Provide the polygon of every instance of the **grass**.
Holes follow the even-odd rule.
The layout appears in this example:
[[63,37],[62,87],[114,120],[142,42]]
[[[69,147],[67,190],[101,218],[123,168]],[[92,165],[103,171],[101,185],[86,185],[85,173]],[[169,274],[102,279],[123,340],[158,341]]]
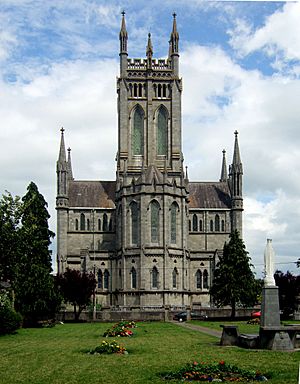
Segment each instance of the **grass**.
[[246,350],[235,347],[219,347],[218,338],[180,327],[171,323],[138,323],[138,328],[134,330],[135,336],[131,338],[122,338],[118,339],[129,351],[129,355],[89,355],[84,352],[100,344],[103,339],[102,334],[111,324],[101,324],[87,323],[85,324],[70,324],[58,325],[53,328],[35,329],[21,329],[17,334],[0,337],[0,383],[11,384],[93,384],[97,383],[123,384],[168,383],[159,376],[160,373],[179,368],[186,363],[194,361],[215,362],[222,360],[249,369],[255,369],[271,375],[270,384],[293,384],[297,382],[298,365],[300,358],[300,352],[287,353],[270,351],[254,350]]

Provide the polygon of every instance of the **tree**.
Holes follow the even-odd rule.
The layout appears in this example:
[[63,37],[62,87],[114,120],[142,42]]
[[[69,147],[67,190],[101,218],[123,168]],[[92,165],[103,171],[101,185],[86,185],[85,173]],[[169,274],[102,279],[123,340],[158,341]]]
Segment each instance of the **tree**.
[[298,304],[298,298],[300,294],[300,276],[295,276],[287,270],[286,274],[278,270],[277,270],[274,275],[275,282],[278,287],[279,291],[279,302],[280,308],[283,312],[283,315],[288,317],[291,314],[297,309]]
[[21,253],[17,265],[14,286],[16,298],[15,303],[16,308],[24,317],[25,324],[30,325],[34,325],[40,320],[53,317],[59,304],[59,297],[55,288],[54,282],[54,278],[51,274],[52,270],[51,263],[51,255],[49,249],[54,233],[48,228],[48,220],[50,216],[47,210],[47,204],[43,196],[39,192],[37,187],[32,181],[27,188],[27,192],[22,199],[22,214],[21,221],[22,225],[19,231],[19,239],[21,246]]
[[231,308],[231,317],[234,318],[236,313],[236,308],[238,305],[247,306],[252,306],[256,303],[259,292],[259,285],[256,281],[253,273],[251,269],[250,257],[249,257],[242,239],[240,238],[237,229],[230,236],[229,244],[224,243],[223,253],[220,257],[215,270],[213,282],[210,292],[216,305],[219,307],[229,305]]
[[57,281],[59,289],[65,301],[72,304],[74,308],[74,315],[75,321],[78,321],[80,315],[82,311],[91,301],[91,297],[94,292],[96,286],[96,282],[95,277],[93,273],[81,272],[80,271],[67,268],[65,273],[57,276]]
[[14,197],[8,192],[2,196],[0,203],[0,281],[13,282],[15,275],[17,258],[18,260],[19,248],[18,234],[21,212],[21,202],[18,196]]

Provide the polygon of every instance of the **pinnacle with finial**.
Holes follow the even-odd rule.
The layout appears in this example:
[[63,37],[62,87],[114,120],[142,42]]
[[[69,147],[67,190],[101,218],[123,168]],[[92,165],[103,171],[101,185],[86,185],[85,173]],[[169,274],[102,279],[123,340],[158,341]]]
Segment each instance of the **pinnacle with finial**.
[[225,157],[226,153],[226,152],[224,148],[222,152],[223,154],[221,170],[221,173],[220,182],[226,182],[227,180],[227,173],[226,156]]

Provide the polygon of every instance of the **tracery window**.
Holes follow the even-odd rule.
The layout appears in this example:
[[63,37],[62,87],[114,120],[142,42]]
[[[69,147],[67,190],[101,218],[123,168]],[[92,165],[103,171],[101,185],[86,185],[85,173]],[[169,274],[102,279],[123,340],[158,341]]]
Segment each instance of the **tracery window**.
[[80,230],[85,230],[85,215],[82,213],[81,212],[80,219]]
[[135,110],[134,112],[133,121],[133,125],[132,146],[132,151],[133,155],[142,155],[143,153],[144,130],[144,112],[142,108],[138,105]]
[[160,155],[167,155],[167,144],[168,124],[168,120],[167,111],[165,107],[161,106],[159,109],[158,113],[157,122],[157,154]]
[[202,272],[198,269],[196,273],[196,287],[197,289],[201,289],[202,287]]
[[198,221],[197,216],[195,213],[193,216],[193,230],[194,232],[198,231]]
[[134,201],[132,201],[130,205],[131,215],[131,244],[136,245],[138,244],[138,204]]
[[158,243],[159,241],[159,211],[160,207],[158,202],[156,201],[152,201],[150,205],[151,223],[151,242],[154,243]]
[[205,269],[203,273],[203,287],[204,289],[208,289],[209,288],[208,279],[208,271]]

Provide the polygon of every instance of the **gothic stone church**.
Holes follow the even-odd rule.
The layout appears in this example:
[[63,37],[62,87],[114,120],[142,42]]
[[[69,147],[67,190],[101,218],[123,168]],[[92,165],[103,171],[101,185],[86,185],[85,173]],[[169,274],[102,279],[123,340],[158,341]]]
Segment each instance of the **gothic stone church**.
[[189,181],[187,173],[183,166],[181,110],[182,81],[179,75],[179,36],[174,15],[167,59],[154,59],[150,33],[148,39],[145,59],[129,59],[127,48],[128,35],[123,13],[120,34],[120,74],[117,80],[118,110],[118,149],[116,161],[116,179],[111,181],[81,181],[73,178],[70,151],[66,154],[63,129],[57,166],[57,252],[58,272],[63,273],[68,268],[94,272],[97,281],[96,302],[105,306],[135,306],[143,308],[192,305],[210,306],[209,291],[217,259],[232,230],[237,229],[242,235],[242,213],[243,209],[242,186],[242,168],[236,131],[233,160],[227,175],[225,154],[223,150],[220,181],[210,182]]

